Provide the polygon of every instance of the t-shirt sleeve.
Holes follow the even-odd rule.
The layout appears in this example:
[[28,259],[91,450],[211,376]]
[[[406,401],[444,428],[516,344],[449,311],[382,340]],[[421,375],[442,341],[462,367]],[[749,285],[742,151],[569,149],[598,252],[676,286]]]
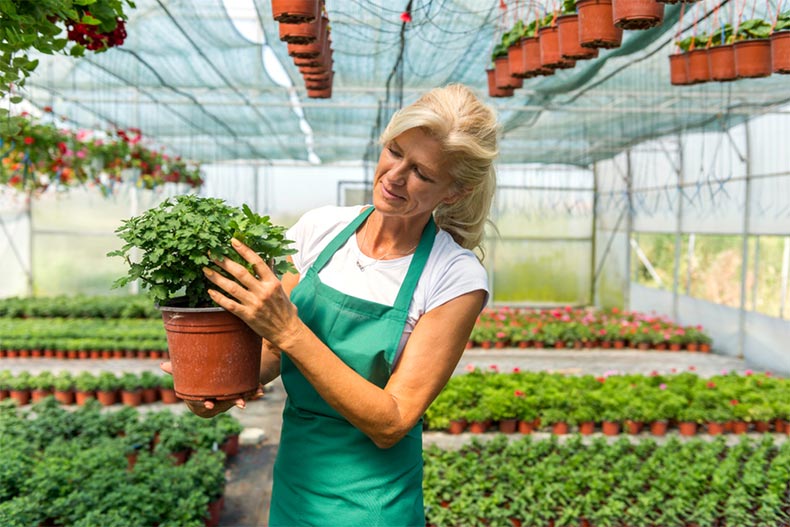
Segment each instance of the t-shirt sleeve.
[[469,251],[464,251],[453,256],[446,265],[434,271],[435,275],[431,281],[431,289],[427,296],[426,312],[431,310],[461,295],[478,290],[484,290],[486,294],[485,299],[481,307],[487,304],[489,295],[488,286],[488,278],[486,270],[473,253]]

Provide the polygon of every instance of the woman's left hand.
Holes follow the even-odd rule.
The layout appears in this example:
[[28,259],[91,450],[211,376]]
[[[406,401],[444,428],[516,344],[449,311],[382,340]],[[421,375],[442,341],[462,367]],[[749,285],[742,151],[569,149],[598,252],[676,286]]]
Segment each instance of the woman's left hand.
[[258,254],[238,240],[232,239],[232,245],[239,255],[252,265],[257,277],[250,274],[246,268],[226,257],[221,261],[212,259],[214,263],[234,277],[236,281],[231,280],[208,268],[204,268],[203,272],[209,280],[223,290],[225,294],[210,288],[208,293],[217,304],[240,318],[258,334],[266,339],[279,349],[289,349],[288,344],[304,329],[298,317],[296,306],[291,302],[278,279]]

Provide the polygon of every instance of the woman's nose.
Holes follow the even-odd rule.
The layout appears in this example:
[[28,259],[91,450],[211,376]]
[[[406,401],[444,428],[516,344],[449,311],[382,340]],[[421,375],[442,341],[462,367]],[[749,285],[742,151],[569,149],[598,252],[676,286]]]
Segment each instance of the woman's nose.
[[402,161],[393,166],[389,172],[389,176],[390,181],[394,184],[401,184],[405,183],[408,172],[408,165]]

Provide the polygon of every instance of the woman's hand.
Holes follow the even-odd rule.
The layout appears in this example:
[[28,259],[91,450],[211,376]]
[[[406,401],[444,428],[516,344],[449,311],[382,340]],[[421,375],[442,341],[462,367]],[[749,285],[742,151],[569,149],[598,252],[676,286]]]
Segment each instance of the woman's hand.
[[[192,413],[204,418],[210,418],[222,413],[235,406],[242,409],[246,407],[246,400],[242,398],[234,400],[225,400],[219,401],[208,399],[203,401],[187,400],[183,400]],[[172,375],[172,363],[168,361],[160,363],[160,368],[165,372]],[[254,395],[249,400],[258,399],[264,395],[263,388],[260,384],[258,389]]]
[[208,268],[202,269],[209,280],[223,290],[229,297],[214,289],[209,289],[208,293],[217,304],[240,318],[258,334],[270,342],[278,349],[289,349],[289,344],[305,329],[298,317],[297,309],[291,302],[281,283],[259,255],[238,240],[232,239],[232,246],[244,259],[252,265],[257,277],[250,274],[246,268],[226,257],[222,261],[212,260],[215,264],[234,277],[236,281],[227,278]]

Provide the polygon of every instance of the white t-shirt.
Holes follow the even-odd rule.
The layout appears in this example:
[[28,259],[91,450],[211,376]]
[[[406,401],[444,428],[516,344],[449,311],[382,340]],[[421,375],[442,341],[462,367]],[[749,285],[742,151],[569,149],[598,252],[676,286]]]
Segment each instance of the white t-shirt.
[[[425,313],[463,294],[477,290],[484,290],[488,300],[488,284],[486,271],[473,252],[458,245],[446,231],[438,230],[432,250],[415,290],[408,312],[407,322],[397,352],[398,357],[418,320]],[[389,306],[393,306],[412,259],[413,255],[378,262],[360,252],[356,239],[353,234],[344,245],[340,247],[318,275],[323,283],[345,294]],[[303,276],[329,242],[361,213],[363,206],[342,207],[326,206],[305,213],[287,233],[287,238],[294,241],[293,247],[299,251],[291,257],[298,272]],[[365,267],[363,272],[357,265],[357,260]]]

